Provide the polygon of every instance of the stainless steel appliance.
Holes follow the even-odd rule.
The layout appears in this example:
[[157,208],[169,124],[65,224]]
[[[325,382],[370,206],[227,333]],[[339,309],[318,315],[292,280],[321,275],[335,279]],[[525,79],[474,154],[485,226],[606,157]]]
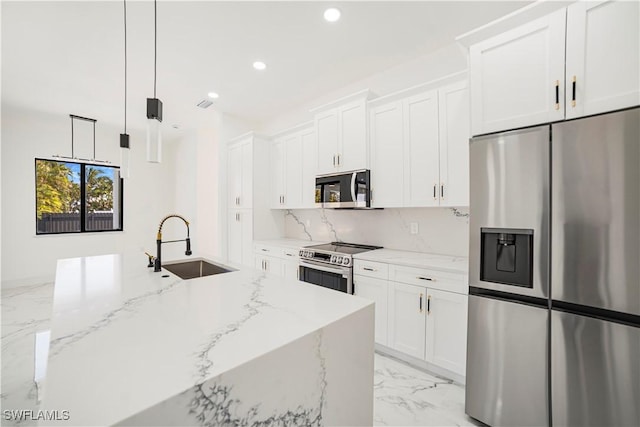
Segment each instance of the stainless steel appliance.
[[353,295],[353,262],[352,255],[371,250],[382,248],[378,246],[361,245],[341,242],[333,242],[331,243],[304,247],[299,250],[300,261],[299,270],[299,280],[347,293]]
[[315,200],[316,206],[326,208],[370,208],[370,170],[359,170],[343,173],[318,176],[316,180]]
[[470,143],[471,190],[468,342],[465,410],[470,416],[490,425],[640,425],[640,181],[640,108],[615,113],[477,138]]

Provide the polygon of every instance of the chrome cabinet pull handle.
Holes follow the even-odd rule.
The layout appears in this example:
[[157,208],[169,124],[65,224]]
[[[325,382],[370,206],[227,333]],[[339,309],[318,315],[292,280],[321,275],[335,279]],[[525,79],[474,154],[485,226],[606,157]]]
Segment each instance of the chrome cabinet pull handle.
[[572,107],[575,107],[576,105],[576,76],[574,75],[572,79]]
[[559,101],[559,80],[556,80],[555,85],[555,109],[558,110],[559,110],[560,106]]
[[422,313],[423,311],[423,295],[424,294],[420,293],[419,306],[419,312]]
[[416,279],[430,281],[435,281],[434,279],[426,277],[418,276],[416,276]]
[[334,153],[333,158],[333,165],[335,168],[336,164],[336,157]]
[[427,314],[430,315],[430,305],[431,297],[432,296],[428,295],[427,300]]
[[363,270],[375,272],[373,271],[378,271],[375,269],[367,267],[363,267]]
[[340,154],[338,154],[337,157],[337,163],[339,167],[340,165]]
[[442,182],[441,187],[441,198],[444,199],[444,185]]
[[436,189],[437,185],[435,183],[433,186],[433,199],[436,200],[437,198]]

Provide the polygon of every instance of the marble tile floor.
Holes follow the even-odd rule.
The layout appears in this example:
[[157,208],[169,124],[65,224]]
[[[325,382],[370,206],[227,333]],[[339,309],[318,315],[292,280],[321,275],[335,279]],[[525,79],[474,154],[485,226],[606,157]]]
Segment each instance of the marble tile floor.
[[[380,354],[375,354],[374,390],[374,425],[391,426],[468,426],[481,425],[464,414],[464,387],[451,381],[414,368],[400,361]],[[33,381],[34,367],[35,334],[49,330],[53,295],[53,283],[44,283],[39,285],[2,289],[0,304],[2,309],[1,326],[2,350],[0,410],[38,410],[37,389]],[[5,419],[4,412],[0,412],[2,416],[0,426],[22,426],[37,425],[32,421],[19,422]]]

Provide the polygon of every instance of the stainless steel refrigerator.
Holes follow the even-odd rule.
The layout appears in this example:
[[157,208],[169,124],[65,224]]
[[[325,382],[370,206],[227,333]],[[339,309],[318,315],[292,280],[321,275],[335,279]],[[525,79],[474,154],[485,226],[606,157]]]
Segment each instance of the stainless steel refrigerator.
[[471,191],[468,342],[467,350],[466,413],[491,426],[640,425],[640,109],[635,109],[472,139],[470,147]]

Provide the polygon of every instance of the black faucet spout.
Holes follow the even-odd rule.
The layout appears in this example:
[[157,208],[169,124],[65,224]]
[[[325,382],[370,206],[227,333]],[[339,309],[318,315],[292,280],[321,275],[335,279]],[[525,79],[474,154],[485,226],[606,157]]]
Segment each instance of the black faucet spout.
[[[185,255],[189,256],[192,255],[191,246],[191,242],[189,232],[189,222],[183,217],[176,214],[172,214],[167,216],[162,219],[159,225],[156,242],[157,248],[157,255],[154,262],[154,272],[160,272],[162,268],[161,253],[162,244],[175,242],[176,240],[165,242],[162,241],[162,229],[164,222],[168,219],[173,217],[181,219],[185,223],[187,230],[186,243],[186,248]],[[176,241],[182,241],[181,239]]]

